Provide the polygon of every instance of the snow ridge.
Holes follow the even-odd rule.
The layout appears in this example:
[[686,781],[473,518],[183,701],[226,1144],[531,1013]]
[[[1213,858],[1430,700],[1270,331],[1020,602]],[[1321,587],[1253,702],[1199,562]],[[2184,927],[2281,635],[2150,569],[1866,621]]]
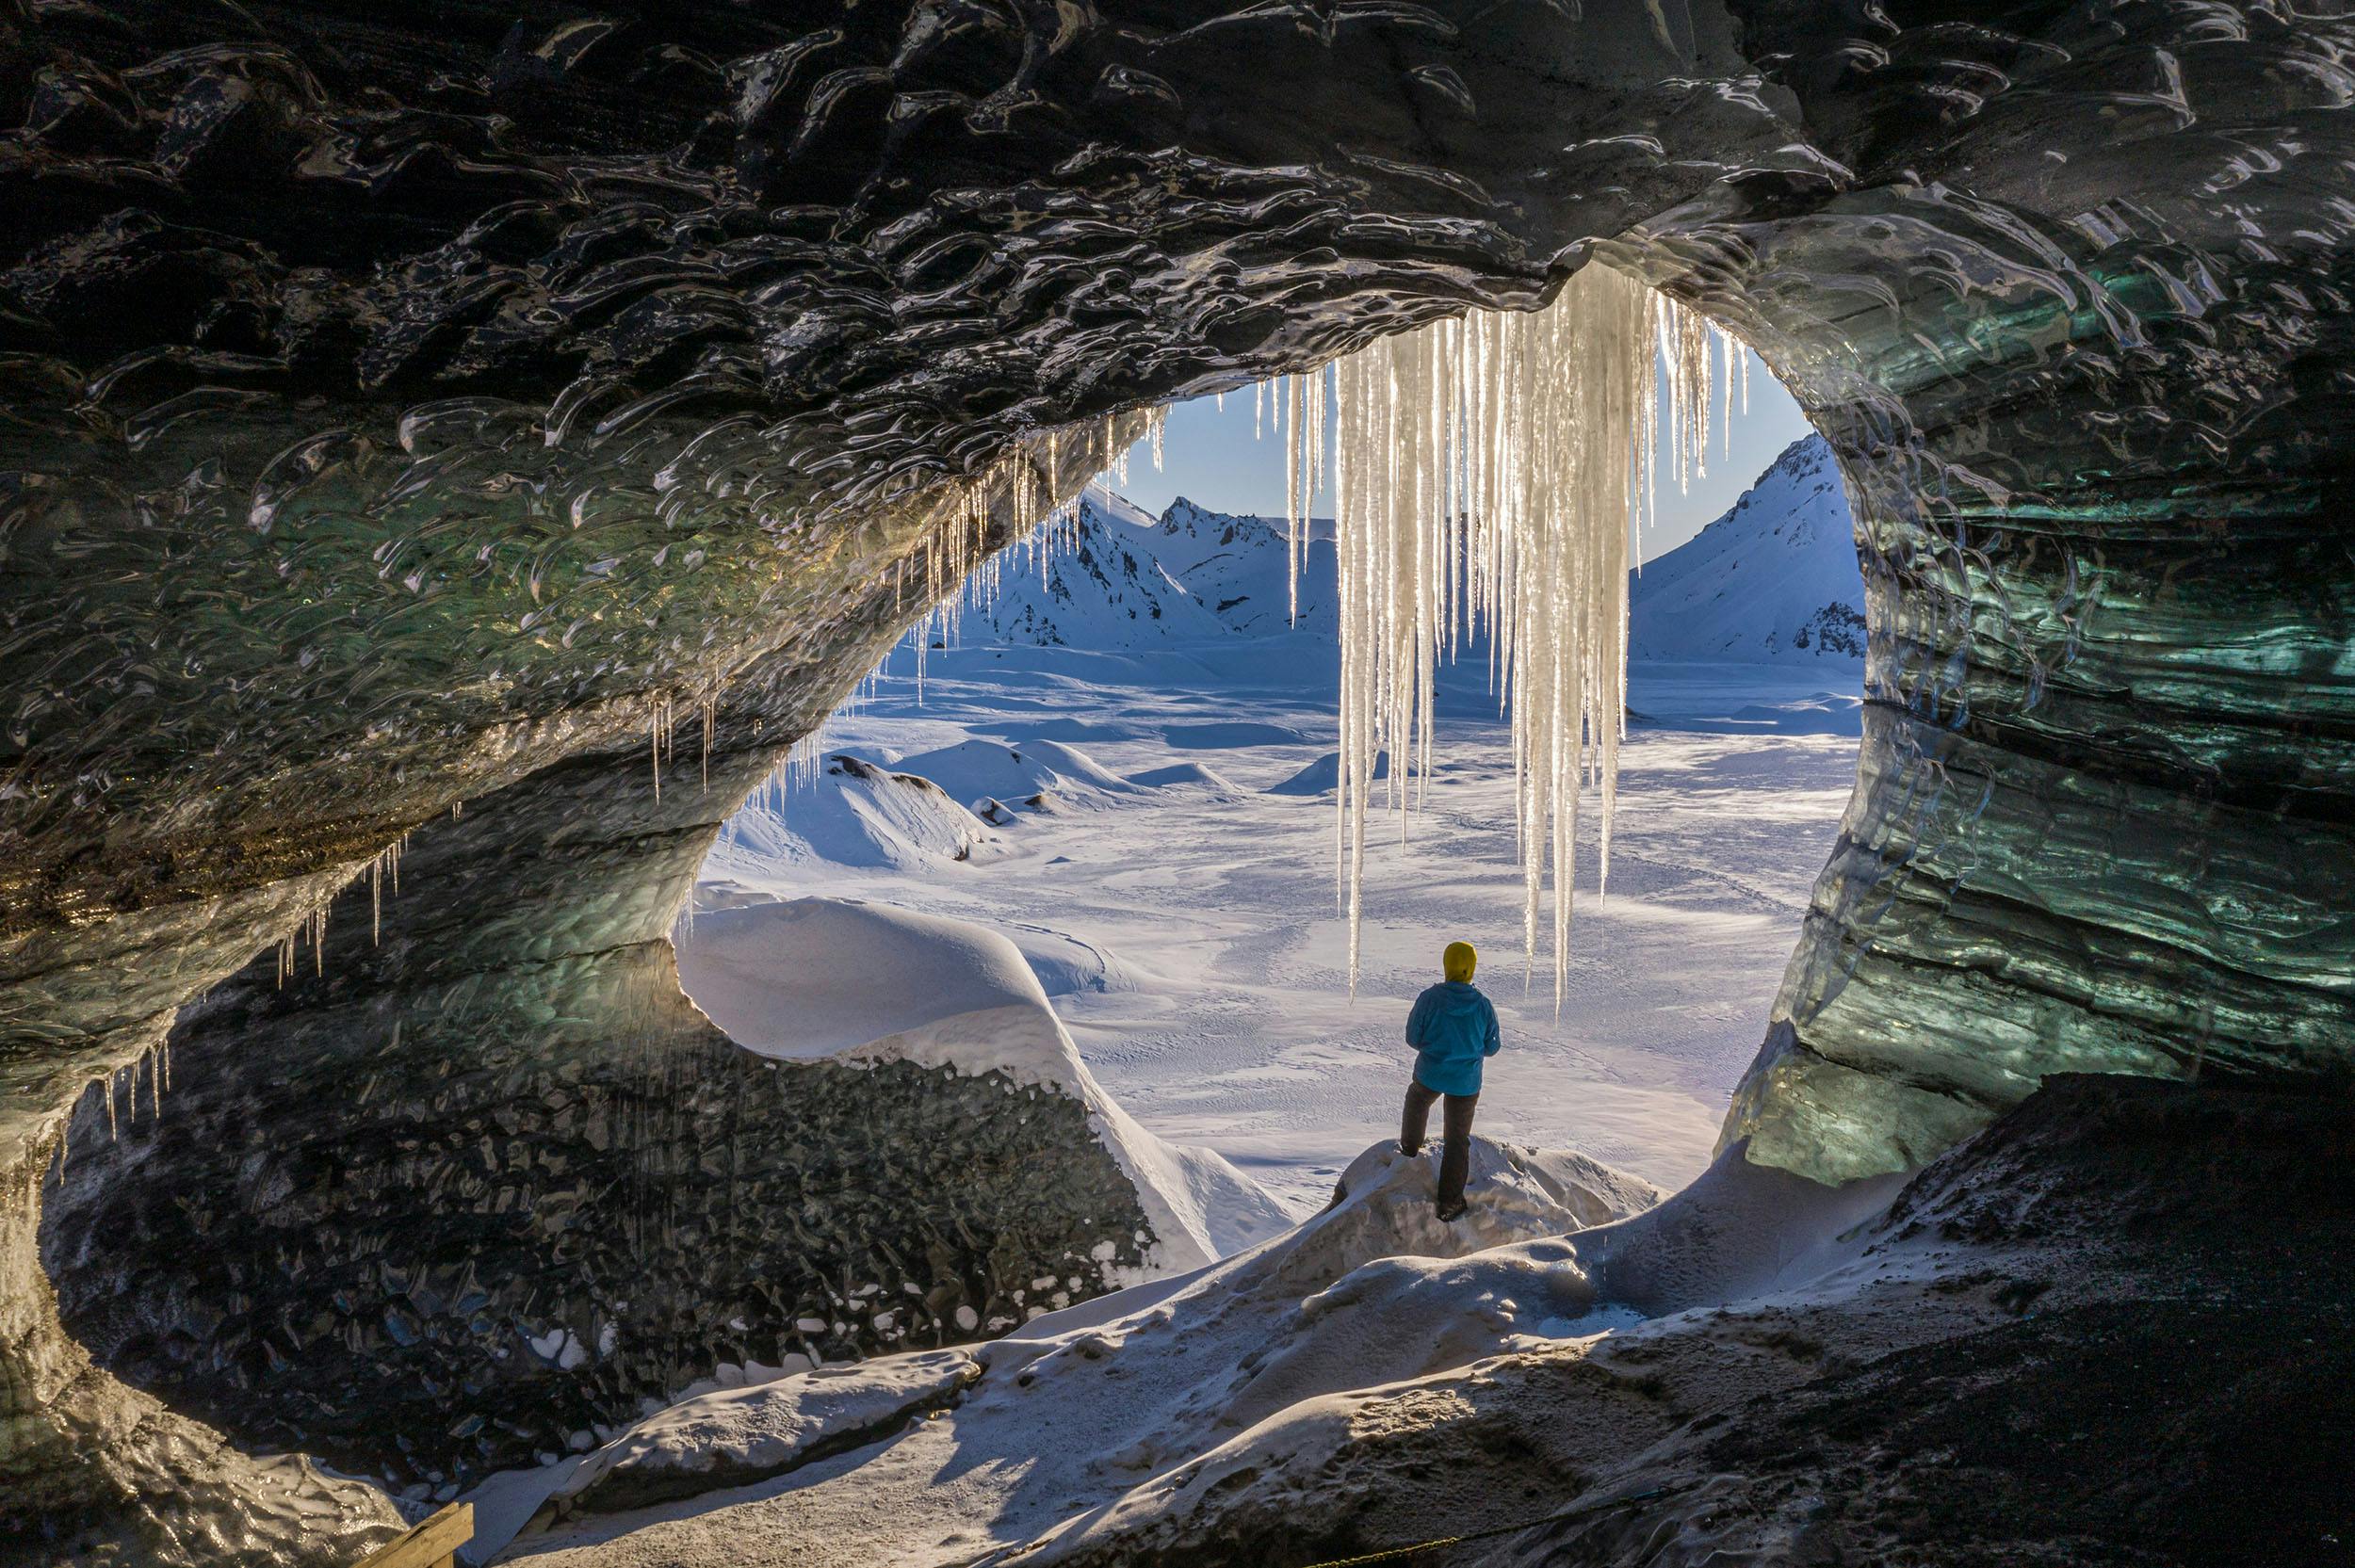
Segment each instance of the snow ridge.
[[1083,494],[1061,542],[1029,569],[1010,565],[996,582],[994,595],[969,596],[958,622],[957,639],[967,644],[992,642],[1091,648],[1141,646],[1221,636],[1227,628],[1180,577],[1167,569],[1151,542],[1156,536],[1145,514],[1122,498],[1092,486]]
[[1009,565],[990,591],[969,592],[958,618],[956,639],[966,645],[999,643],[1102,649],[1152,647],[1240,634],[1252,637],[1299,630],[1332,639],[1339,627],[1334,608],[1335,570],[1329,520],[1313,523],[1296,622],[1291,614],[1284,525],[1281,519],[1218,513],[1179,496],[1158,519],[1116,493],[1091,486],[1042,564]]

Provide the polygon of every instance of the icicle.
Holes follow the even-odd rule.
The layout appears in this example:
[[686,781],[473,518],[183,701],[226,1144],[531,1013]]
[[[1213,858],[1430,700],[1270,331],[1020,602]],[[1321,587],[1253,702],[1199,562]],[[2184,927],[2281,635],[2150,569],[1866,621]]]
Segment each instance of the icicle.
[[1322,369],[1309,375],[1287,377],[1285,391],[1290,399],[1291,427],[1285,446],[1288,586],[1291,621],[1298,622],[1298,579],[1305,567],[1313,499],[1324,474],[1325,374]]
[[[1384,800],[1404,817],[1432,771],[1435,668],[1467,626],[1486,628],[1493,674],[1511,717],[1526,960],[1534,965],[1548,881],[1557,1011],[1565,991],[1581,786],[1590,777],[1600,787],[1600,881],[1607,869],[1618,747],[1624,734],[1626,594],[1632,522],[1650,506],[1664,389],[1668,464],[1680,487],[1703,469],[1713,371],[1709,323],[1626,276],[1590,265],[1542,313],[1482,313],[1382,340],[1333,366],[1337,428],[1332,462],[1341,638],[1340,780],[1337,795],[1337,891],[1347,912],[1352,985],[1358,966],[1367,823],[1378,758],[1389,753]],[[1304,522],[1310,485],[1298,465],[1322,469],[1322,412],[1313,394],[1295,381],[1287,508]]]
[[115,1141],[119,1135],[119,1129],[115,1090],[121,1070],[109,1071],[105,1081],[104,1095],[106,1102],[109,1132],[109,1142]]
[[1713,335],[1723,356],[1723,362],[1719,387],[1720,400],[1718,420],[1721,432],[1721,456],[1730,461],[1733,412],[1732,400],[1736,377],[1733,361],[1738,347],[1729,335],[1713,331]]

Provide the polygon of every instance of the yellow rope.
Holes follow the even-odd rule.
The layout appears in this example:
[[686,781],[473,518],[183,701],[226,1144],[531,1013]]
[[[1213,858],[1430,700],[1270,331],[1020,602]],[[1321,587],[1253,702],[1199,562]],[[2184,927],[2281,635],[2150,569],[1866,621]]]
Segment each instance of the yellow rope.
[[[1357,1568],[1361,1565],[1391,1560],[1480,1538],[1476,1536],[1453,1536],[1435,1539],[1414,1544],[1389,1548],[1368,1554],[1309,1565],[1309,1568]],[[1530,1528],[1517,1525],[1516,1529]],[[1539,1520],[1531,1523],[1539,1524],[1547,1521]],[[1508,1533],[1502,1530],[1487,1533]]]

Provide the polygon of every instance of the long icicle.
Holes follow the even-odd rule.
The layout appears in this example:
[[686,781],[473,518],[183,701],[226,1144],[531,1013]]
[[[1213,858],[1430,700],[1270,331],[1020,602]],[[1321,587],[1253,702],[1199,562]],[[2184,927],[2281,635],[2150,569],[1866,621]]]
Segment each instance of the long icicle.
[[[1660,460],[1681,490],[1704,468],[1715,364],[1710,324],[1631,277],[1593,265],[1574,275],[1551,307],[1536,313],[1481,313],[1378,341],[1333,367],[1337,435],[1332,459],[1341,644],[1336,888],[1349,918],[1349,970],[1356,980],[1364,895],[1365,838],[1377,767],[1389,756],[1383,797],[1404,817],[1432,769],[1435,670],[1467,628],[1487,632],[1492,673],[1510,714],[1526,959],[1534,966],[1549,881],[1556,1010],[1565,996],[1581,789],[1589,777],[1600,786],[1599,894],[1607,876],[1617,761],[1625,722],[1627,587],[1635,521],[1651,511]],[[1323,408],[1294,381],[1287,482],[1289,518],[1297,550],[1322,463]],[[1739,346],[1723,341],[1730,380]]]

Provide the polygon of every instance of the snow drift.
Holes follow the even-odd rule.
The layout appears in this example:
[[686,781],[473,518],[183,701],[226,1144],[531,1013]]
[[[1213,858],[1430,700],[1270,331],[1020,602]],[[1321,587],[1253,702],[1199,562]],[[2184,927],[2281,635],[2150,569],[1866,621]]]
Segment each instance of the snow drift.
[[1008,850],[1003,836],[939,784],[917,773],[901,771],[842,752],[825,754],[814,769],[782,768],[755,789],[724,824],[705,869],[706,881],[734,867],[765,873],[814,864],[914,872],[990,858]]
[[[1264,793],[1281,796],[1313,796],[1332,793],[1339,787],[1340,777],[1340,754],[1338,750],[1325,752],[1286,778],[1267,787]],[[1369,776],[1375,781],[1388,780],[1389,772],[1389,752],[1376,752]]]
[[1068,803],[1096,803],[1099,797],[1135,794],[1137,786],[1109,771],[1083,752],[1053,740],[1041,738],[1009,745],[977,738],[899,759],[895,767],[931,781],[956,797],[971,801],[989,796],[1011,801],[1047,794]]
[[905,756],[885,752],[877,761],[843,750],[825,753],[815,768],[788,765],[758,786],[726,822],[702,873],[705,882],[771,883],[781,871],[822,874],[827,866],[921,874],[997,860],[1019,851],[1010,833],[1028,816],[1097,808],[1144,796],[1153,782],[1122,779],[1076,748],[1041,737],[1014,743],[972,739]]
[[1154,1268],[1167,1273],[1196,1268],[1282,1228],[1290,1218],[1259,1186],[1213,1152],[1172,1145],[1146,1132],[1114,1104],[1090,1075],[1021,949],[1001,935],[964,922],[851,900],[804,898],[705,912],[676,938],[681,986],[719,1026],[747,1049],[785,1059],[825,1055],[853,1061],[905,1060],[970,1074],[1003,1073],[1017,1083],[1054,1089],[1082,1102],[1097,1136],[1130,1179],[1155,1232]]

